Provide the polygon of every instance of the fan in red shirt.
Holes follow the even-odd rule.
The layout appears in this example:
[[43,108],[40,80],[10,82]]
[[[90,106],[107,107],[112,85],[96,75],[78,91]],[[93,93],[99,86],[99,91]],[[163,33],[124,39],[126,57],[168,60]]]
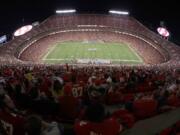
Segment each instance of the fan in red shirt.
[[2,124],[4,129],[5,129],[8,134],[9,135],[24,135],[25,133],[23,129],[24,122],[24,118],[17,113],[18,112],[15,108],[15,106],[13,102],[9,96],[7,95],[1,95],[0,98],[0,109],[1,107],[0,116],[1,119],[0,120]]
[[73,96],[78,99],[81,99],[83,97],[84,91],[84,83],[82,82],[76,83],[78,84],[74,84],[70,82],[68,83],[66,83],[64,87],[64,92],[69,93]]
[[80,104],[79,100],[76,98],[70,93],[68,92],[70,91],[64,91],[64,95],[59,98],[60,111],[61,115],[60,113],[61,117],[62,117],[69,120],[73,120],[77,117],[79,112]]
[[80,82],[78,83],[73,85],[72,91],[72,95],[77,98],[82,98],[83,97],[84,89],[84,84]]
[[117,135],[122,131],[122,127],[118,122],[116,119],[112,118],[105,118],[105,111],[104,107],[100,104],[93,104],[88,107],[85,113],[86,119],[88,120],[82,120],[75,123],[74,128],[76,135]]

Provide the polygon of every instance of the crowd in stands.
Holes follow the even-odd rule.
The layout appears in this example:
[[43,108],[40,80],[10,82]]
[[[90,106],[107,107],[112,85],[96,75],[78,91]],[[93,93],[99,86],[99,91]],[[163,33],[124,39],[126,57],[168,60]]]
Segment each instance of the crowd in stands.
[[[120,134],[125,130],[131,128],[137,121],[152,117],[167,111],[180,107],[180,71],[178,66],[180,58],[180,48],[162,39],[154,33],[150,31],[137,21],[130,17],[126,17],[99,15],[75,15],[71,16],[52,16],[28,33],[9,42],[7,45],[0,48],[0,64],[11,64],[16,66],[0,66],[0,135],[61,135],[65,134],[86,135],[116,135]],[[116,42],[124,42],[130,44],[132,48],[142,56],[145,63],[148,64],[166,62],[164,67],[155,66],[155,68],[151,67],[110,67],[76,67],[67,65],[63,66],[55,66],[33,65],[25,66],[21,65],[17,66],[17,62],[23,64],[23,60],[39,63],[43,53],[47,51],[51,44],[55,44],[60,41],[72,41],[82,41],[87,40],[91,41]],[[171,127],[162,131],[161,135],[178,135],[179,131],[179,124],[178,122]],[[19,54],[24,48],[29,46],[33,42],[34,42],[29,48],[23,52],[20,58],[22,60],[17,59]],[[65,31],[66,30],[74,30],[74,32],[63,32],[52,36],[51,34],[55,32]],[[146,42],[137,38],[138,36],[152,43],[153,47]],[[175,64],[178,68],[169,68],[170,64]],[[78,27],[81,25],[95,25],[91,27],[87,26],[83,27]],[[137,35],[137,37],[130,36],[126,33]],[[117,33],[117,31],[125,32],[126,34]]]
[[[0,69],[0,134],[7,135],[35,135],[60,135],[64,134],[87,135],[116,135],[131,127],[139,120],[145,119],[176,108],[180,106],[180,73],[179,69],[155,69],[135,68],[129,67],[125,68],[113,67],[75,67],[67,65],[61,67],[29,66],[30,67],[22,66],[2,66]],[[119,105],[115,110],[109,108],[113,105]],[[68,124],[72,126],[67,126]]]

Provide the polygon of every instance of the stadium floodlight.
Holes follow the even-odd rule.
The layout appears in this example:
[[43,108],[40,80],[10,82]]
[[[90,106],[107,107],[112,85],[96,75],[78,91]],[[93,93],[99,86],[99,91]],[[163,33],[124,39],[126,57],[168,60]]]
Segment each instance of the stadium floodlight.
[[71,13],[75,13],[77,11],[75,9],[72,9],[68,10],[56,10],[57,15],[58,14]]
[[0,44],[6,42],[7,41],[7,37],[8,36],[4,35],[0,37]]
[[129,12],[125,11],[122,11],[110,10],[109,13],[122,15],[129,15]]
[[32,31],[30,30],[34,27],[31,25],[28,25],[24,26],[20,28],[14,32],[14,36],[17,37],[25,34],[30,31]]
[[157,28],[158,33],[162,36],[165,37],[169,37],[170,35],[169,31],[165,28],[164,27],[161,27]]

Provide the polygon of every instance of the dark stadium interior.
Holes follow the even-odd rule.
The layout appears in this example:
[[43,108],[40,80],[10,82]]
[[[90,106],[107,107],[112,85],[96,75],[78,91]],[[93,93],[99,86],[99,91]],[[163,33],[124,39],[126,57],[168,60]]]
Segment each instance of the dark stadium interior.
[[[0,10],[1,14],[0,25],[0,38],[3,34],[8,36],[8,42],[0,44],[0,135],[180,135],[180,41],[179,37],[180,33],[180,14],[178,11],[179,6],[176,0],[166,1],[156,0],[84,0],[6,0],[0,2]],[[116,47],[123,46],[129,47],[130,53],[134,52],[141,62],[137,64],[127,63],[113,63],[111,57],[106,58],[111,62],[107,63],[100,62],[96,64],[97,57],[91,57],[87,56],[88,63],[77,63],[78,59],[82,60],[85,57],[80,57],[74,58],[74,54],[70,53],[72,63],[44,63],[48,55],[56,47],[68,42],[65,46],[65,56],[70,49],[74,49],[67,45],[83,44],[79,48],[75,48],[75,53],[80,54],[80,48],[87,47],[91,54],[95,54],[99,42],[104,47],[108,46],[105,54],[110,55],[110,48],[114,42]],[[158,34],[156,29],[160,26],[160,21],[164,21],[165,25],[170,32],[170,41]],[[21,35],[15,36],[14,32],[22,26],[31,24],[37,21],[41,22],[35,26],[31,26],[29,31]],[[130,15],[108,14],[109,9],[130,11]],[[76,9],[77,13],[54,14],[56,9]],[[120,48],[121,52],[116,48],[111,52],[126,55],[124,49]],[[122,62],[136,60],[135,59],[118,58]],[[58,60],[62,58],[50,57],[51,60]],[[61,49],[57,54],[63,54]],[[27,26],[20,30],[21,33]],[[102,50],[96,53],[102,54]]]

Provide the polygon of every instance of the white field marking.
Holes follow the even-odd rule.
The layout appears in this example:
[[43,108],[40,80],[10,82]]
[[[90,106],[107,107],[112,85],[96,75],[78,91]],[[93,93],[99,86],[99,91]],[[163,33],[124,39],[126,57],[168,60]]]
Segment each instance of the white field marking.
[[46,60],[47,56],[59,45],[57,44],[52,47],[51,48],[43,58],[42,60]]
[[135,52],[137,51],[133,51],[135,50],[131,47],[129,47],[131,46],[127,44],[128,48],[137,56],[140,62],[143,62],[142,58]]
[[[117,61],[122,62],[120,61],[131,62],[143,62],[139,60],[128,60],[114,59],[79,59],[82,60],[104,60]],[[77,60],[75,59],[67,59],[69,58],[65,59],[56,59],[52,58],[50,59],[44,59],[44,60],[57,61],[70,60],[68,61],[73,60]]]
[[97,48],[88,48],[88,51],[97,51]]

